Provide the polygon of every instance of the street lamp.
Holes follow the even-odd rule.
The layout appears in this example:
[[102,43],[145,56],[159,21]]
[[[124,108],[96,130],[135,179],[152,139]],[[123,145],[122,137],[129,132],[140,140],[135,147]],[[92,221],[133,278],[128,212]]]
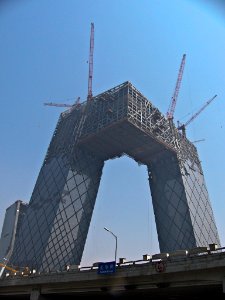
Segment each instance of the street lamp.
[[117,237],[112,231],[105,227],[103,228],[114,236],[116,241],[115,252],[115,262],[116,264],[117,254]]

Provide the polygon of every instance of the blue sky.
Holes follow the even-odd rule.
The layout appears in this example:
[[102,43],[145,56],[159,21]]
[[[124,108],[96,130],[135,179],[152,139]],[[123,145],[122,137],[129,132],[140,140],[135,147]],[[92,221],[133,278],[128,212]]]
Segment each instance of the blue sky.
[[[33,189],[59,115],[65,109],[43,106],[43,102],[73,103],[78,96],[85,101],[87,93],[89,37],[91,21],[95,24],[94,71],[93,86],[94,96],[129,79],[161,112],[166,114],[174,90],[182,55],[186,53],[186,63],[175,113],[174,120],[184,122],[209,99],[217,93],[217,97],[187,128],[187,136],[191,141],[206,139],[196,144],[200,158],[222,245],[225,246],[224,221],[225,206],[224,195],[225,170],[224,149],[225,125],[224,121],[225,105],[225,6],[222,1],[160,0],[94,0],[68,0],[64,1],[54,0],[11,0],[0,2],[0,95],[1,107],[0,130],[0,183],[0,229],[2,226],[5,210],[8,206],[18,199],[28,202]],[[108,226],[118,237],[118,257],[125,257],[129,259],[140,259],[142,254],[158,252],[158,244],[147,176],[146,167],[138,165],[130,159],[124,157],[106,162],[82,261],[83,265],[102,260],[110,260],[114,258],[115,239],[102,228]]]

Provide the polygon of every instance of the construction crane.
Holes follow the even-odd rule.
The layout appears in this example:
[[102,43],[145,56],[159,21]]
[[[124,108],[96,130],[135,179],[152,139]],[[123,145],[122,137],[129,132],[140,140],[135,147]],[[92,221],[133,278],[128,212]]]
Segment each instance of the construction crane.
[[[92,88],[93,70],[93,60],[94,42],[94,23],[91,23],[91,28],[90,41],[89,60],[89,64],[88,83],[88,93],[87,100],[91,100],[93,96],[92,93]],[[61,103],[49,102],[43,104],[47,106],[64,107],[70,108],[75,107],[79,107],[80,105],[80,97],[78,97],[75,103],[76,104],[69,104]]]
[[19,271],[17,270],[2,263],[0,263],[0,267],[1,267],[13,272],[14,273]]
[[72,107],[72,105],[70,104],[64,104],[58,103],[51,102],[47,103],[44,103],[44,105],[49,106],[64,107]]
[[196,143],[201,142],[206,140],[204,139],[198,139],[200,140],[196,140],[191,143]]
[[182,60],[180,66],[177,80],[175,88],[173,95],[171,99],[171,102],[169,108],[167,112],[167,117],[170,123],[171,122],[172,122],[176,105],[177,100],[179,92],[182,79],[185,63],[186,58],[186,54],[183,54]]
[[89,60],[89,65],[88,82],[88,93],[87,100],[91,100],[93,95],[92,94],[92,87],[93,71],[93,59],[94,43],[94,23],[91,23],[91,27],[90,42]]
[[44,103],[44,105],[49,106],[64,107],[73,108],[71,107],[76,107],[80,106],[80,97],[78,97],[75,103],[76,104],[70,104],[60,103],[56,103],[52,102]]
[[19,271],[19,268],[17,269],[10,267],[3,263],[0,263],[0,267],[2,267],[1,271],[0,272],[0,279],[2,275],[3,274],[5,269],[13,273],[14,274],[19,274],[25,276],[29,275],[30,273],[31,275],[31,272],[29,268],[30,267],[23,267],[21,271],[21,267]]
[[187,122],[181,125],[180,126],[178,121],[178,130],[181,130],[182,131],[182,135],[185,136],[186,136],[186,126],[190,124],[206,107],[215,99],[217,95],[215,95],[205,103],[200,109],[201,110],[199,110],[193,115],[192,116]]
[[2,269],[0,273],[0,279],[1,277],[1,276],[6,268],[8,270],[15,274],[16,273],[18,273],[18,270],[17,270],[2,263],[0,263],[0,267],[2,267]]

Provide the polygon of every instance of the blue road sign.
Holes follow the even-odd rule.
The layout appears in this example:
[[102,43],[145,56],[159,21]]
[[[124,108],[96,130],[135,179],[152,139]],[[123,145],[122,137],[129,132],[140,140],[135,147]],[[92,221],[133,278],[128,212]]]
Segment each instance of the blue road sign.
[[115,273],[116,267],[116,262],[114,261],[112,261],[110,262],[99,263],[98,266],[98,274],[108,274]]

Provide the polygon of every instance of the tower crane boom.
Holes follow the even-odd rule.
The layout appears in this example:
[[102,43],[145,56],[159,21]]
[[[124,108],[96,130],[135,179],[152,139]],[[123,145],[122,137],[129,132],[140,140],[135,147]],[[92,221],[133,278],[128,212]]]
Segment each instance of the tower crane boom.
[[185,63],[186,58],[186,54],[183,54],[182,60],[181,63],[179,70],[178,76],[175,88],[174,93],[171,99],[171,101],[167,114],[167,118],[172,121],[174,113],[178,96],[182,79]]
[[192,116],[188,121],[185,121],[187,122],[183,124],[178,126],[178,130],[182,130],[183,135],[185,135],[185,130],[187,125],[189,125],[203,110],[218,96],[216,95],[215,95],[205,103],[197,112],[193,115]]
[[70,108],[75,106],[79,106],[80,104],[80,97],[78,97],[75,103],[76,104],[72,104],[58,103],[50,102],[44,103],[44,105],[49,106],[62,107],[66,107]]
[[64,107],[71,107],[74,105],[68,104],[66,104],[62,103],[64,104],[60,103],[48,102],[49,103],[44,103],[44,105],[49,106]]
[[192,141],[192,143],[196,143],[201,142],[206,140],[204,139],[200,139],[198,140]]
[[197,117],[210,103],[215,99],[217,95],[215,95],[203,105],[200,110],[195,113],[184,125],[185,127]]
[[88,95],[87,100],[91,100],[93,95],[92,94],[92,87],[93,71],[93,59],[94,43],[94,23],[91,23],[91,28],[90,43],[89,60],[89,65],[88,82]]

